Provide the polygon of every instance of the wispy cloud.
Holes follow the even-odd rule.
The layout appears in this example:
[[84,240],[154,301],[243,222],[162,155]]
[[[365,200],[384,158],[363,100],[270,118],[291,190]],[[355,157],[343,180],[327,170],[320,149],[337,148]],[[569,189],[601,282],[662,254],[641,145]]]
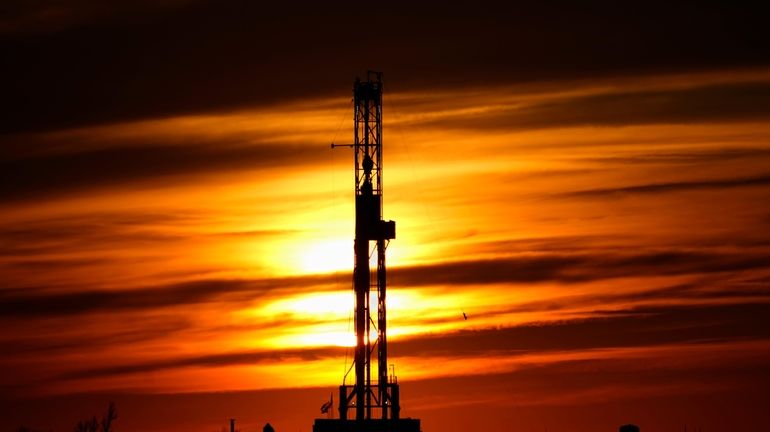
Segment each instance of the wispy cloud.
[[641,88],[635,91],[626,91],[619,89],[597,88],[592,95],[550,95],[546,93],[539,98],[529,95],[516,100],[515,94],[491,96],[487,101],[490,105],[480,107],[466,106],[464,110],[448,110],[443,116],[440,111],[423,121],[419,121],[419,126],[453,130],[461,129],[480,130],[514,130],[561,128],[584,126],[621,126],[651,124],[683,124],[738,121],[742,122],[761,121],[770,117],[770,105],[767,101],[770,94],[770,86],[767,79],[758,82],[710,84],[697,85],[697,80],[693,82],[694,87],[674,89]]
[[59,377],[61,379],[77,379],[150,372],[154,371],[198,366],[209,367],[250,364],[265,362],[278,362],[290,360],[295,361],[308,361],[320,358],[333,356],[338,357],[344,354],[344,348],[336,348],[286,350],[282,351],[275,350],[269,351],[243,352],[205,355],[182,358],[176,358],[133,364],[111,366],[72,372]]
[[[399,357],[450,357],[467,358],[496,356],[509,357],[546,355],[550,352],[583,352],[590,359],[592,350],[626,348],[641,349],[689,344],[722,344],[737,340],[745,341],[768,339],[770,333],[760,325],[761,317],[770,310],[770,302],[757,304],[714,305],[693,308],[686,306],[665,306],[633,309],[600,318],[584,319],[481,330],[463,331],[441,335],[422,335],[408,339],[393,340],[390,345],[392,356]],[[337,359],[343,356],[345,349],[336,347],[282,349],[220,353],[176,357],[107,366],[98,366],[76,369],[64,373],[56,379],[71,380],[137,374],[191,367],[205,367],[214,368],[231,365],[245,365],[313,361],[324,359]]]
[[334,275],[323,275],[292,278],[284,278],[253,280],[211,279],[157,286],[118,290],[101,290],[58,292],[50,292],[31,289],[4,290],[0,296],[0,311],[4,317],[25,317],[67,315],[128,310],[140,311],[166,307],[182,307],[193,304],[203,303],[229,297],[231,301],[255,300],[275,290],[282,290],[290,287],[296,289],[308,289],[316,284],[334,282]]
[[[525,255],[492,259],[441,263],[391,268],[391,286],[398,288],[411,288],[452,285],[520,284],[554,282],[571,284],[617,278],[707,274],[766,268],[769,257],[765,252],[726,253],[675,250],[644,253],[547,254]],[[272,291],[290,288],[296,290],[334,286],[339,280],[335,273],[289,277],[254,279],[208,279],[164,285],[106,290],[80,290],[73,292],[50,292],[31,289],[4,290],[0,298],[0,311],[5,316],[67,315],[114,310],[139,310],[187,305],[219,300],[240,301],[246,298],[256,299]],[[52,264],[40,261],[19,264],[41,267]],[[65,261],[54,264],[67,267],[73,264]]]
[[765,298],[763,302],[755,304],[748,303],[695,306],[679,305],[646,306],[620,310],[595,318],[535,323],[504,328],[462,331],[440,335],[424,335],[410,339],[396,341],[388,345],[395,356],[458,356],[512,353],[528,354],[548,351],[579,350],[618,347],[637,347],[679,343],[693,343],[770,338],[770,331],[760,326],[761,316],[770,310],[770,299]]
[[[251,104],[269,105],[278,101],[328,95],[346,90],[350,81],[340,82],[340,78],[362,72],[351,69],[350,64],[376,64],[404,89],[458,89],[470,82],[517,83],[580,77],[631,75],[654,70],[699,70],[726,67],[766,65],[766,51],[754,42],[761,39],[759,14],[748,14],[742,7],[667,8],[665,16],[653,8],[647,12],[656,18],[657,30],[650,28],[644,14],[631,15],[606,7],[590,16],[570,8],[556,16],[578,13],[581,19],[556,19],[549,6],[534,4],[472,10],[458,7],[411,7],[410,12],[424,18],[404,15],[397,5],[381,7],[377,20],[385,24],[373,40],[351,42],[346,29],[360,11],[354,7],[322,8],[316,5],[275,5],[269,11],[255,5],[234,5],[206,2],[149,4],[143,1],[131,6],[107,6],[86,4],[49,6],[49,16],[37,8],[15,4],[2,26],[7,30],[30,28],[73,28],[29,38],[6,32],[3,42],[11,59],[5,71],[9,81],[17,83],[6,94],[7,103],[13,107],[0,126],[1,131],[34,130],[194,112],[219,111]],[[605,32],[588,30],[610,27],[622,44],[607,44]],[[91,25],[74,25],[97,18],[102,22]],[[154,14],[128,13],[149,8]],[[69,68],[60,68],[62,59],[68,59]],[[147,73],[148,64],[162,65]],[[377,45],[376,54],[364,49]],[[619,15],[624,25],[614,26]],[[598,101],[597,109],[607,108]]]
[[608,197],[625,195],[642,194],[668,193],[672,192],[706,190],[742,188],[747,187],[758,187],[770,185],[770,175],[764,175],[760,176],[736,178],[670,182],[655,183],[609,188],[601,188],[582,190],[559,194],[560,197]]
[[750,253],[722,253],[703,251],[668,250],[662,251],[635,253],[557,254],[527,255],[495,259],[472,261],[461,261],[394,269],[393,282],[397,286],[457,284],[525,283],[552,281],[574,283],[611,278],[727,272],[766,267],[768,256],[764,252]]
[[[153,180],[175,184],[179,179],[169,180],[171,176],[196,175],[234,170],[252,170],[280,166],[309,164],[322,160],[323,152],[300,145],[259,145],[234,148],[190,145],[180,146],[159,145],[110,148],[79,152],[7,160],[0,162],[0,179],[3,186],[0,190],[0,201],[42,199],[68,192],[76,191],[80,193],[95,189],[108,189],[119,185],[134,184]],[[297,154],[304,154],[303,158],[296,158]]]

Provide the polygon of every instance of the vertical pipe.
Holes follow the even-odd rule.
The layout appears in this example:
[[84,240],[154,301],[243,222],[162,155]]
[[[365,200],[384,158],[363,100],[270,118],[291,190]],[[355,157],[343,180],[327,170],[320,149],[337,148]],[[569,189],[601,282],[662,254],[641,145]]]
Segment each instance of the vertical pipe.
[[[366,274],[365,305],[365,334],[364,338],[365,352],[365,384],[364,397],[358,402],[366,405],[366,418],[371,418],[371,382],[370,369],[371,361],[370,338],[370,311],[369,304],[370,280],[371,274],[368,270]],[[370,89],[369,87],[371,82],[367,81],[364,87],[364,98],[363,103],[364,111],[363,115],[364,127],[364,156],[369,158],[371,142],[371,133]],[[369,241],[370,222],[369,218],[371,201],[365,200],[366,212],[367,216],[365,229],[366,247],[365,255],[366,259],[366,267],[369,271],[369,255],[368,251]],[[372,173],[365,168],[364,175],[364,181],[367,185],[371,184]]]
[[369,290],[367,290],[366,301],[366,337],[365,335],[366,343],[366,366],[365,370],[366,374],[366,388],[365,392],[366,414],[367,419],[371,418],[371,409],[372,403],[371,399],[372,395],[371,388],[371,352],[370,333],[371,329],[370,300]]
[[354,357],[355,375],[355,385],[354,390],[356,409],[356,419],[361,421],[364,417],[365,369],[366,344],[365,339],[365,329],[368,318],[366,311],[365,299],[368,295],[369,263],[368,258],[368,241],[364,234],[365,228],[361,215],[365,214],[365,202],[359,199],[362,185],[365,181],[361,168],[362,153],[362,133],[364,144],[366,143],[365,112],[362,112],[361,82],[357,79],[354,85],[354,147],[356,214],[356,221],[354,247],[355,262],[354,267],[355,314],[355,325],[356,345]]
[[368,320],[368,316],[366,308],[366,299],[368,295],[369,276],[368,241],[364,239],[357,238],[354,243],[355,247],[356,265],[354,270],[354,274],[356,297],[356,308],[355,312],[356,330],[355,370],[356,374],[355,392],[356,406],[356,420],[364,419],[365,378],[367,343],[365,339]]
[[339,418],[341,420],[347,420],[348,398],[347,392],[347,388],[345,385],[341,385],[339,389],[339,400],[338,404]]
[[377,242],[378,265],[377,270],[378,306],[378,368],[379,400],[382,407],[381,413],[383,419],[388,419],[388,408],[387,403],[388,399],[387,384],[387,339],[386,332],[387,328],[386,309],[386,277],[385,254],[385,241],[380,238]]
[[391,408],[392,412],[392,419],[398,420],[400,416],[400,394],[398,384],[395,382],[391,388],[392,406]]

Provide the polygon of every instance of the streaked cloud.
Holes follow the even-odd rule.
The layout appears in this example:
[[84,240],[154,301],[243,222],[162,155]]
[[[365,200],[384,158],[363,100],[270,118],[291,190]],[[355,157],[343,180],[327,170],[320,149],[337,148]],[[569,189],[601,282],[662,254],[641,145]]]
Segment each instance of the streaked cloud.
[[572,196],[591,197],[614,196],[626,194],[643,194],[662,193],[684,191],[710,189],[726,189],[748,187],[762,187],[770,184],[770,175],[763,176],[719,180],[689,181],[662,183],[656,183],[641,185],[637,185],[614,188],[596,189],[592,189],[572,192],[561,195],[567,197]]

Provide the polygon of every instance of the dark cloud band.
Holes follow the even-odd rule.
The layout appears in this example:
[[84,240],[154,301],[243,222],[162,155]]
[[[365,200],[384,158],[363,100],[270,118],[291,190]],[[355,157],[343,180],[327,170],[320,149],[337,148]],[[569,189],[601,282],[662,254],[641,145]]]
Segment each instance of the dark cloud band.
[[[761,251],[729,254],[691,251],[666,251],[662,252],[631,254],[602,252],[591,254],[557,254],[525,255],[488,260],[464,261],[395,268],[389,271],[390,286],[402,288],[449,285],[518,284],[549,282],[576,283],[623,277],[648,277],[669,275],[709,274],[767,268],[770,257]],[[0,292],[0,315],[7,317],[20,317],[81,314],[117,310],[137,310],[178,306],[228,299],[235,301],[262,296],[286,288],[310,290],[324,285],[335,286],[338,277],[332,273],[315,275],[270,279],[240,280],[205,280],[161,286],[111,291],[99,290],[52,294],[45,291],[17,289]]]

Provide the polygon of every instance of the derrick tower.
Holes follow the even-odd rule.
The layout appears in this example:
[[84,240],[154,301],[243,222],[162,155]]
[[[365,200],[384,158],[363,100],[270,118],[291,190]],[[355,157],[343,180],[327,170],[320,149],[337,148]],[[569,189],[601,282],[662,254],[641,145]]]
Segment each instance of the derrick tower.
[[[399,387],[395,374],[389,377],[388,372],[386,293],[386,250],[390,240],[395,239],[395,222],[383,220],[382,96],[382,73],[368,71],[366,80],[355,79],[353,90],[354,112],[354,144],[331,144],[337,146],[352,147],[354,152],[355,218],[353,286],[355,296],[355,333],[356,343],[353,362],[356,383],[349,385],[343,383],[339,388],[338,419],[316,419],[313,428],[313,432],[420,432],[420,423],[418,419],[400,419]],[[370,305],[373,289],[376,294],[376,318]],[[370,258],[376,253],[376,268],[370,266]],[[377,338],[370,338],[373,326]],[[376,369],[372,364],[373,353],[376,358]]]

